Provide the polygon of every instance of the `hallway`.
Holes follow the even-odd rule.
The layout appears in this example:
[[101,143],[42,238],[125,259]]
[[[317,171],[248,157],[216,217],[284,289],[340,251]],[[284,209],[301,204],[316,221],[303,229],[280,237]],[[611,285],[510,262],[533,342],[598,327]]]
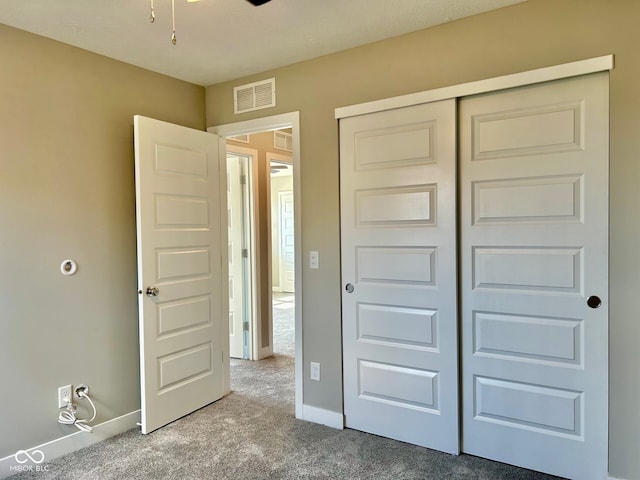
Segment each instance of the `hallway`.
[[273,336],[274,354],[294,357],[295,353],[295,297],[294,293],[280,292],[273,292]]

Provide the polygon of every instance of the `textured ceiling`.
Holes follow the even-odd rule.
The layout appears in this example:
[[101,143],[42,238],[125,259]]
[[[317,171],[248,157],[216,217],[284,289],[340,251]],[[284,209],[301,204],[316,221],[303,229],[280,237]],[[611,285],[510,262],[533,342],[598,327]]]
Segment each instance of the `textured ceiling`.
[[256,8],[245,0],[202,0],[197,3],[175,0],[177,45],[171,45],[171,0],[155,0],[156,22],[149,23],[151,0],[0,0],[0,23],[28,31],[170,76],[206,86],[410,32],[517,3],[525,0],[275,0]]

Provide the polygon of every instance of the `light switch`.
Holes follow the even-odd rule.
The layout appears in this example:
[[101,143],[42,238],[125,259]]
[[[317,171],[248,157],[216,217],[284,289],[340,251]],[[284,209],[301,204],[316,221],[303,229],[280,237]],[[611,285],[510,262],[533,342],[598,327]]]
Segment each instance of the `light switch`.
[[319,252],[317,251],[310,251],[309,254],[309,261],[310,261],[309,265],[311,269],[318,269],[319,267]]
[[310,379],[316,381],[320,381],[320,363],[316,362],[310,362]]

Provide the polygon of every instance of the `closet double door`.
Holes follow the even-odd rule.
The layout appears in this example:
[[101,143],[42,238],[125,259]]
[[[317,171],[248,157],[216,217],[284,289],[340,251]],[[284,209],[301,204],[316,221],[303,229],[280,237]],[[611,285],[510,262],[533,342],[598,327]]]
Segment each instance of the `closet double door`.
[[463,452],[566,477],[584,479],[606,479],[608,402],[608,74],[599,74],[353,117],[340,121],[344,404],[345,426],[455,454]]

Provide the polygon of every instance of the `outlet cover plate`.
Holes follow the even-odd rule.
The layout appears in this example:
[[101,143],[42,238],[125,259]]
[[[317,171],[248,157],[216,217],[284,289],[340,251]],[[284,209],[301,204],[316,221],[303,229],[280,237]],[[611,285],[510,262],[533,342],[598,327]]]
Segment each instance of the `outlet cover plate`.
[[73,398],[72,394],[73,390],[73,385],[66,385],[64,386],[58,387],[58,407],[59,409],[67,407],[68,402],[71,402]]

